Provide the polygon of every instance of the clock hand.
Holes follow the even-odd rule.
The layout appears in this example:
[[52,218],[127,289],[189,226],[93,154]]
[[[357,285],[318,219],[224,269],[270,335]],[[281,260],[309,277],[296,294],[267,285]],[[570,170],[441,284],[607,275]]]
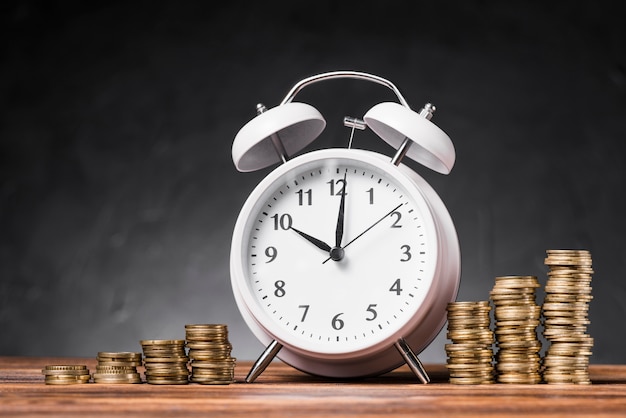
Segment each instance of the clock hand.
[[320,249],[324,251],[329,252],[331,251],[331,247],[329,245],[322,241],[303,232],[295,228],[291,227],[289,228],[313,244]]
[[[374,227],[375,226],[394,212],[404,204],[401,203],[388,212],[358,235],[341,248],[340,249],[342,253],[341,255],[343,256],[343,250]],[[325,260],[324,260],[322,264],[326,263],[328,261],[332,258],[333,260],[338,261],[338,260],[333,257],[331,252],[331,257],[329,257]]]
[[346,181],[347,169],[344,174],[342,191],[337,222],[336,229],[336,240],[335,247],[341,248],[341,243],[343,236],[344,229],[345,207],[345,200],[347,183]]

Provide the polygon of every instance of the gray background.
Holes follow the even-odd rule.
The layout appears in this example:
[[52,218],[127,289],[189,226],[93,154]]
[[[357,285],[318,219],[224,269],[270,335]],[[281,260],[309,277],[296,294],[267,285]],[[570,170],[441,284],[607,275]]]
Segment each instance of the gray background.
[[[495,2],[469,0],[446,2],[210,2],[109,2],[102,4],[64,2],[7,1],[0,8],[0,355],[95,356],[98,351],[140,350],[139,339],[184,337],[185,323],[227,323],[237,359],[255,359],[262,349],[239,316],[230,287],[228,265],[231,230],[247,194],[270,170],[238,174],[231,161],[230,148],[237,131],[253,116],[257,101],[273,108],[297,80],[323,71],[347,69],[372,72],[393,81],[415,109],[431,100],[439,108],[433,120],[453,138],[458,162],[448,177],[411,165],[435,187],[455,219],[464,260],[459,300],[486,300],[496,275],[532,274],[546,281],[545,249],[582,248],[591,250],[595,269],[589,331],[595,339],[593,363],[624,363],[626,288],[626,199],[623,192],[626,179],[626,38],[623,2]],[[361,116],[376,102],[395,99],[387,89],[370,83],[347,80],[312,85],[297,97],[317,107],[329,122],[326,131],[309,149],[346,145],[348,131],[342,125],[343,115]],[[426,362],[445,360],[443,335],[421,355]],[[358,137],[358,146],[390,153],[391,149],[369,132]]]

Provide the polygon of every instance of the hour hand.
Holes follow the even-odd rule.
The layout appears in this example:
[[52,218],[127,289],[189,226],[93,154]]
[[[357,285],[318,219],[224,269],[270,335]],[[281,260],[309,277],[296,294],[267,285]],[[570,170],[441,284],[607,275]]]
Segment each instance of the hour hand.
[[322,241],[295,228],[291,227],[289,228],[291,229],[305,239],[313,244],[320,249],[324,251],[329,252],[331,251],[331,247],[329,245]]

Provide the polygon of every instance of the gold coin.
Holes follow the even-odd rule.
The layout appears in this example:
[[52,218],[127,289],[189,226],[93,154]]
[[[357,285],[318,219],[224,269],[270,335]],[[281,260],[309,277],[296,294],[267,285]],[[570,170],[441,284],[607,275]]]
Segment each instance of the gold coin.
[[183,345],[184,347],[185,341],[186,340],[140,340],[140,344],[143,346],[156,346],[169,345],[178,346]]
[[149,355],[157,355],[171,353],[185,353],[185,346],[155,346],[149,347],[145,346],[143,350],[144,356]]
[[46,365],[43,370],[52,370],[56,371],[61,370],[87,370],[87,366],[85,365]]
[[585,312],[589,309],[589,304],[585,302],[544,302],[543,307],[544,311],[559,310],[566,310],[568,311],[572,310],[576,311],[580,310]]
[[156,385],[185,385],[189,383],[189,379],[187,377],[186,379],[166,378],[162,379],[158,378],[150,378],[152,379],[147,379],[146,383]]
[[444,349],[449,352],[464,351],[470,351],[483,349],[485,348],[485,344],[475,343],[454,343],[450,344],[445,344]]
[[493,379],[489,379],[473,378],[450,378],[449,383],[453,384],[462,385],[475,385],[492,384],[494,383]]
[[193,367],[199,368],[206,367],[214,367],[215,365],[224,366],[231,366],[235,364],[237,359],[233,358],[227,358],[229,359],[225,359],[217,361],[199,361],[195,360],[191,363]]
[[46,375],[45,378],[46,381],[75,381],[73,380],[82,381],[89,381],[91,377],[91,375],[87,374],[85,375]]
[[96,370],[104,372],[111,371],[124,371],[122,370],[130,371],[134,371],[136,370],[136,366],[125,365],[123,366],[111,366],[98,364],[96,367]]
[[538,325],[532,324],[523,324],[515,326],[508,326],[504,327],[500,326],[494,328],[494,332],[496,335],[505,334],[524,334],[535,333]]
[[112,369],[108,368],[110,369],[97,369],[95,373],[93,374],[104,375],[121,375],[136,374],[137,372],[136,368],[128,369]]
[[188,348],[199,349],[223,349],[227,348],[229,349],[233,347],[230,343],[218,342],[195,341],[193,342],[188,342],[187,345]]
[[468,328],[464,329],[458,328],[460,329],[449,329],[448,332],[449,335],[453,335],[462,338],[474,338],[479,339],[485,337],[493,337],[493,332],[488,328]]
[[489,380],[494,378],[496,371],[494,370],[483,370],[481,371],[449,371],[449,376],[452,380],[452,378],[472,378],[476,379],[477,378],[483,380]]
[[126,360],[137,361],[142,359],[142,353],[138,352],[98,352],[97,358],[114,360],[119,361]]
[[496,284],[507,283],[511,282],[514,283],[528,282],[535,283],[537,282],[537,277],[535,276],[530,275],[522,276],[510,275],[508,276],[499,276],[495,277],[495,280]]
[[229,347],[228,349],[218,350],[199,350],[193,349],[189,350],[189,354],[188,355],[190,359],[201,357],[219,358],[224,357],[230,357],[231,350]]
[[472,328],[483,327],[489,327],[490,323],[490,315],[480,315],[475,314],[467,316],[447,316],[448,326],[458,326],[471,325]]
[[544,302],[551,303],[588,303],[593,299],[593,295],[579,295],[573,294],[575,295],[567,294],[549,294],[545,296]]
[[542,379],[540,375],[511,374],[506,374],[502,375],[497,375],[497,383],[514,384],[537,384],[541,383]]
[[90,370],[86,369],[48,369],[44,368],[41,373],[47,376],[75,376],[88,375]]
[[57,376],[47,376],[44,380],[45,384],[50,385],[63,385],[80,384],[84,384],[89,383],[91,379],[91,375],[83,375],[79,376],[71,376],[67,377]]
[[234,382],[234,380],[232,379],[215,379],[207,378],[209,379],[198,378],[192,377],[190,380],[191,382],[206,385],[226,385]]
[[504,327],[527,326],[540,326],[540,320],[536,318],[531,319],[516,319],[496,320],[495,325],[500,327]]
[[445,350],[449,358],[484,358],[489,357],[489,358],[493,356],[493,351],[491,347],[487,348],[483,348],[465,351],[463,350],[459,351],[455,351]]
[[223,333],[227,332],[227,325],[223,324],[189,324],[184,326],[187,331],[194,331],[215,332],[219,332]]
[[134,372],[136,373],[94,373],[93,376],[94,379],[105,380],[131,380],[139,378],[141,374]]

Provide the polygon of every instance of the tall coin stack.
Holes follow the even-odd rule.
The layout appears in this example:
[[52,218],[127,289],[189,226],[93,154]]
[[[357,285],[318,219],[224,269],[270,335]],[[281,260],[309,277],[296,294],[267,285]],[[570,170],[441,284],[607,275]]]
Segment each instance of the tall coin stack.
[[61,385],[80,384],[89,383],[91,377],[88,369],[86,365],[47,365],[42,369],[42,373],[44,376],[45,384],[50,385]]
[[228,331],[226,325],[216,324],[185,325],[187,345],[189,349],[189,357],[191,361],[191,372],[190,381],[195,383],[206,384],[231,384],[234,380],[234,371],[236,359],[231,357],[232,346],[228,340]]
[[175,385],[188,384],[189,373],[188,364],[189,359],[186,353],[185,346],[185,340],[141,340],[140,343],[143,349],[145,369],[146,382],[150,384],[171,385]]
[[142,353],[126,352],[98,352],[97,359],[96,371],[93,375],[94,383],[109,384],[127,384],[142,383],[142,379],[136,367],[142,365]]
[[540,365],[540,357],[541,343],[538,338],[536,329],[540,323],[541,307],[537,305],[535,291],[540,286],[536,276],[504,276],[495,278],[495,284],[490,294],[490,299],[494,302],[495,334],[497,351],[496,358],[497,382],[502,383],[533,384],[541,382]]
[[445,346],[448,358],[446,366],[450,373],[450,384],[488,384],[494,382],[493,355],[492,345],[494,341],[493,333],[490,327],[490,318],[489,314],[491,307],[488,301],[480,301],[478,302],[452,302],[447,305],[448,330],[447,337],[452,343]]
[[586,250],[548,250],[545,264],[549,267],[548,278],[545,288],[546,294],[543,306],[544,326],[544,335],[550,345],[544,358],[544,367],[543,376],[545,383],[560,383],[591,384],[588,371],[589,359],[593,345],[593,338],[587,334],[588,316],[589,303],[592,299],[590,284],[593,272],[591,254]]

